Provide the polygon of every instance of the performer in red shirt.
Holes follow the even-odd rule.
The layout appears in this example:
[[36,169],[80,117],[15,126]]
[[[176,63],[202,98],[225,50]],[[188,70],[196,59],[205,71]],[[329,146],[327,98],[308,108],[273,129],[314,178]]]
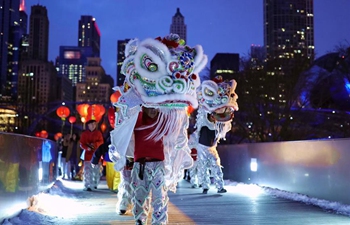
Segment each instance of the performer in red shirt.
[[91,162],[90,162],[92,158],[94,153],[103,142],[103,138],[102,134],[97,128],[97,124],[95,120],[90,120],[86,123],[88,127],[88,129],[83,132],[81,136],[80,143],[81,148],[84,150],[84,171],[83,180],[84,186],[86,191],[91,191],[93,187],[94,188],[96,189],[101,177],[100,166],[95,166],[94,169],[91,165]]

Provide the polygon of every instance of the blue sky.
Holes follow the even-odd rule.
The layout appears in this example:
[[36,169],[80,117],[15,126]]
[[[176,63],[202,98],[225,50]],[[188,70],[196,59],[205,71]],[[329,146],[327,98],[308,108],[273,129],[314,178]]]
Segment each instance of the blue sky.
[[[102,65],[108,74],[115,78],[116,70],[116,52],[117,40],[123,40],[129,38],[135,38],[144,39],[149,37],[166,36],[170,31],[171,18],[179,7],[187,26],[187,44],[191,46],[198,44],[202,45],[205,53],[209,56],[209,62],[216,53],[238,53],[243,56],[248,54],[251,44],[263,45],[263,0],[161,0],[50,0],[26,0],[26,11],[29,17],[31,5],[39,4],[47,7],[50,24],[49,43],[49,60],[53,60],[59,55],[59,45],[77,46],[78,40],[78,21],[82,15],[91,15],[95,17],[101,33],[101,51]],[[343,44],[350,45],[350,26],[347,21],[350,4],[350,0],[314,0],[315,51],[317,57],[335,49],[336,45]]]

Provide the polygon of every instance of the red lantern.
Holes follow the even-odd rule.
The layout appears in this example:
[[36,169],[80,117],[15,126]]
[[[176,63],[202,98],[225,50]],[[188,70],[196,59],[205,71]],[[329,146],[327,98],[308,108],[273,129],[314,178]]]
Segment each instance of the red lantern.
[[118,100],[121,95],[120,91],[118,91],[114,92],[112,95],[111,93],[110,100],[112,104],[118,102]]
[[88,113],[88,109],[90,105],[88,104],[79,104],[77,107],[77,111],[81,117],[87,117]]
[[103,122],[100,127],[102,132],[103,133],[106,129],[107,127]]
[[104,106],[103,105],[99,105],[100,109],[100,115],[101,119],[102,117],[105,113],[106,111]]
[[48,136],[48,132],[46,130],[42,130],[40,133],[40,137],[45,138],[49,137]]
[[96,120],[98,122],[100,121],[105,112],[105,109],[103,105],[99,105],[95,104],[94,105],[90,105],[88,108],[88,112],[87,121],[92,120]]
[[40,137],[40,132],[36,132],[35,135],[36,137]]
[[71,124],[70,134],[72,135],[73,133],[73,123],[77,122],[76,121],[76,117],[72,116],[70,116],[69,119],[69,121]]
[[72,116],[69,117],[69,122],[72,124],[76,122],[76,117]]
[[108,119],[111,127],[114,128],[115,124],[115,111],[113,107],[110,107],[108,110]]
[[62,138],[63,136],[61,132],[59,132],[54,135],[57,135],[58,138]]
[[61,107],[57,108],[56,113],[62,120],[66,120],[64,119],[67,118],[69,116],[70,112],[69,108],[65,106],[59,106]]

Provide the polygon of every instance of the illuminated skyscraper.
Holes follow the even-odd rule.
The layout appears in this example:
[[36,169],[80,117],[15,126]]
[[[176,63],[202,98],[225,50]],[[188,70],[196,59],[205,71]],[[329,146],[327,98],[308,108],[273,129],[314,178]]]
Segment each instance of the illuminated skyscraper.
[[95,18],[89,15],[83,15],[79,21],[78,34],[78,46],[81,47],[92,47],[93,53],[95,57],[100,57],[100,41],[101,35],[96,21]]
[[177,7],[177,11],[175,14],[172,18],[172,22],[170,28],[170,33],[178,34],[182,40],[183,39],[187,44],[187,26],[184,21],[185,20],[184,16],[180,13],[180,9],[178,8]]
[[87,58],[89,57],[93,57],[92,47],[63,46],[60,46],[59,67],[59,76],[63,76],[68,78],[72,81],[72,85],[76,87],[76,83],[86,82],[85,71],[84,69],[87,64]]
[[299,56],[312,62],[314,58],[314,28],[313,5],[313,0],[264,0],[264,44],[266,48],[267,58],[269,60],[278,60],[283,64],[288,61]]
[[123,62],[125,59],[125,47],[127,43],[128,43],[130,39],[126,39],[124,40],[118,40],[117,45],[117,75],[116,80],[117,86],[119,86],[123,85],[125,78],[126,77],[122,74],[121,73],[121,69]]
[[0,3],[1,8],[0,11],[0,34],[1,32],[0,39],[0,94],[4,94],[6,85],[8,72],[9,56],[9,50],[11,50],[11,42],[10,38],[11,38],[12,29],[15,24],[19,24],[19,12],[20,0],[1,0]]

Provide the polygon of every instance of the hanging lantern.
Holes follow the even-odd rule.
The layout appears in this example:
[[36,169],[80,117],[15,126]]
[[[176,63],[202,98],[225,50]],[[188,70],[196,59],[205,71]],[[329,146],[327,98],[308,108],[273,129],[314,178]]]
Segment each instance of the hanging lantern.
[[103,105],[101,105],[93,104],[88,107],[88,112],[87,121],[92,120],[96,120],[98,122],[100,121],[105,112],[105,109]]
[[121,95],[122,94],[118,91],[114,92],[112,95],[111,93],[110,100],[112,104],[118,102],[118,100]]
[[104,106],[102,105],[98,105],[99,109],[100,107],[100,112],[99,116],[102,118],[106,111]]
[[45,138],[49,137],[48,136],[48,132],[46,130],[42,130],[40,133],[40,137]]
[[102,132],[103,134],[106,129],[107,127],[103,122],[100,127]]
[[70,116],[69,119],[68,119],[71,124],[75,123],[76,121],[76,117],[74,116]]
[[88,104],[79,104],[76,109],[77,109],[77,111],[81,117],[87,117],[88,113],[88,109],[90,105]]
[[57,108],[56,113],[62,120],[64,120],[69,116],[70,112],[69,108],[65,106],[61,106]]
[[59,137],[56,133],[54,136],[54,140],[57,141],[59,140]]
[[85,117],[81,117],[81,121],[83,125],[83,130],[85,130],[85,123],[87,122],[87,118]]
[[76,117],[74,116],[70,116],[69,119],[68,119],[71,124],[70,134],[72,135],[73,133],[73,123],[77,122],[76,121]]
[[61,132],[59,132],[54,135],[57,135],[58,138],[62,138],[63,136]]
[[40,132],[36,132],[35,135],[36,137],[40,137]]
[[114,128],[115,126],[115,111],[113,107],[110,107],[108,110],[108,119],[111,127]]

